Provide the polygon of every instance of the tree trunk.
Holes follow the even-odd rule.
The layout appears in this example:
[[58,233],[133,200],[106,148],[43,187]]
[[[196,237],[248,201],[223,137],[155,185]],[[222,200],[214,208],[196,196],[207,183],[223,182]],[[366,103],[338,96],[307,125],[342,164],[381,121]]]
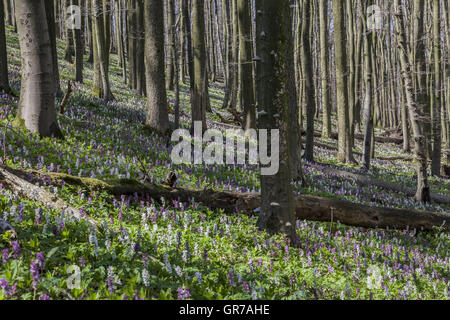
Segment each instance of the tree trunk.
[[433,0],[433,46],[434,68],[434,92],[433,97],[434,97],[432,113],[432,125],[433,143],[432,162],[431,167],[432,175],[440,177],[441,166],[442,146],[441,147],[442,141],[441,110],[441,84],[440,80],[441,76],[441,55],[440,51],[441,41],[441,30],[440,25],[441,13],[439,0]]
[[13,26],[13,14],[11,2],[10,0],[3,0],[4,6],[3,4],[2,10],[4,10],[4,13],[3,20],[1,20],[2,24],[3,24],[4,20],[8,25]]
[[311,25],[312,21],[311,16],[311,0],[305,0],[303,3],[302,36],[301,51],[301,55],[303,75],[303,84],[305,92],[305,96],[303,100],[306,104],[306,119],[307,123],[306,130],[306,144],[304,156],[305,160],[312,162],[314,161],[314,126],[315,104],[315,93],[313,71],[313,64],[311,46],[311,40],[312,36],[311,29]]
[[159,0],[146,0],[144,6],[145,36],[145,62],[147,89],[147,119],[146,124],[151,128],[161,133],[166,133],[169,129],[169,121],[167,107],[167,102],[165,82],[164,47],[164,23],[163,19],[164,15],[164,2]]
[[243,121],[242,126],[244,130],[256,129],[256,113],[254,93],[253,83],[252,62],[252,37],[251,28],[250,5],[250,1],[246,0],[238,0],[238,4],[237,8],[238,12],[239,37],[240,45],[240,54],[239,58],[240,68],[240,86],[243,115]]
[[[76,64],[76,68],[75,81],[81,83],[83,83],[83,75],[84,53],[84,42],[82,32],[83,28],[83,24],[80,29],[74,29],[75,37],[75,48]],[[83,7],[82,2],[83,1],[76,0],[72,0],[74,5],[80,6],[81,9]]]
[[421,124],[423,120],[423,114],[420,105],[416,104],[413,97],[412,88],[411,72],[407,58],[406,44],[406,36],[402,28],[404,19],[399,7],[399,0],[395,0],[394,5],[396,14],[395,15],[395,21],[397,37],[397,42],[399,54],[403,82],[405,90],[406,102],[407,103],[414,135],[415,145],[414,149],[417,163],[417,191],[415,197],[417,201],[428,202],[430,201],[430,190],[428,185],[427,172],[427,160],[425,148],[425,138]]
[[[301,153],[302,151],[301,136],[300,131],[299,116],[298,95],[296,81],[295,72],[289,72],[286,79],[287,83],[286,85],[288,92],[288,126],[289,152],[290,152],[289,156],[292,178],[294,181],[298,181],[302,179]],[[295,40],[293,32],[288,29],[287,38],[287,54],[286,61],[288,70],[295,70],[296,66],[295,51]],[[292,10],[290,18],[292,22],[295,13]],[[290,2],[295,4],[295,0]]]
[[[293,71],[287,69],[288,64],[287,59],[288,49],[286,45],[291,28],[290,15],[290,1],[266,0],[260,0],[255,3],[257,13],[256,22],[257,56],[261,59],[257,63],[256,73],[258,105],[260,109],[260,115],[264,111],[258,120],[258,128],[269,130],[271,138],[268,144],[268,148],[279,147],[279,170],[275,173],[265,173],[270,175],[265,175],[263,171],[268,169],[266,165],[261,164],[261,209],[258,222],[259,228],[267,230],[269,234],[285,233],[291,240],[295,241],[295,215],[289,154],[288,121],[292,121],[288,116],[288,91],[287,84],[288,74]],[[272,141],[274,132],[272,130],[279,130],[279,146],[276,140]]]
[[8,78],[9,80],[8,69],[7,54],[7,50],[5,30],[4,20],[5,16],[3,3],[0,3],[0,92],[2,91],[8,93],[12,93],[10,88]]
[[137,87],[137,80],[136,71],[137,59],[136,48],[137,44],[136,39],[136,26],[137,22],[136,11],[136,0],[128,0],[128,54],[129,76],[129,83],[130,89],[135,90]]
[[328,0],[319,0],[320,29],[320,60],[321,82],[321,97],[323,117],[322,134],[323,138],[328,138],[331,132],[331,108],[329,96],[329,86],[328,63],[328,34],[329,30],[328,17]]
[[193,13],[192,20],[193,18],[192,42],[194,63],[193,64],[194,68],[193,91],[191,94],[192,116],[192,131],[194,126],[194,122],[198,121],[202,123],[203,130],[207,129],[206,120],[206,112],[209,108],[209,93],[208,86],[207,63],[207,57],[205,39],[204,0],[193,0]]
[[102,83],[103,97],[104,101],[107,102],[111,99],[111,95],[107,61],[105,56],[106,48],[105,44],[104,19],[101,13],[102,8],[98,0],[92,0],[92,6],[94,13],[94,22],[95,28],[94,39],[97,49],[97,55],[99,64]]
[[145,51],[144,53],[145,48],[144,11],[144,0],[137,0],[136,3],[136,49],[137,53],[136,60],[136,90],[139,95],[146,95],[146,78],[144,61]]
[[[64,24],[65,32],[65,37],[66,43],[64,59],[68,62],[72,64],[73,62],[73,57],[75,53],[74,51],[73,34],[73,30],[68,28],[68,24]],[[64,21],[67,21],[68,19],[67,13],[67,9],[70,5],[70,0],[63,0]]]
[[174,0],[166,0],[167,4],[167,27],[166,27],[168,38],[167,62],[167,71],[166,86],[167,90],[173,91],[174,89],[174,46],[174,40],[173,35],[171,31],[175,23],[175,5]]
[[45,5],[44,0],[36,1],[16,0],[16,12],[18,24],[19,40],[21,50],[22,66],[21,92],[18,112],[15,121],[15,125],[27,129],[32,133],[36,133],[43,137],[63,137],[57,123],[55,107],[55,80],[53,72],[53,66],[51,44],[47,23],[42,24],[42,21],[46,21]]
[[343,162],[353,162],[352,149],[352,145],[350,142],[350,133],[349,118],[348,89],[347,87],[348,81],[347,60],[345,35],[344,4],[342,0],[333,0],[334,31],[335,53],[336,77],[337,94],[338,116],[338,132],[339,136],[338,143],[338,161]]
[[60,97],[63,95],[60,84],[59,67],[58,62],[57,49],[55,28],[54,17],[54,10],[53,6],[54,6],[53,0],[45,0],[45,6],[47,22],[48,27],[51,46],[53,67],[53,73],[55,81],[55,87],[56,97]]
[[[366,34],[364,38],[364,65],[365,73],[364,71],[365,93],[364,105],[366,114],[365,117],[365,128],[364,145],[363,162],[363,166],[366,170],[370,170],[371,154],[371,147],[373,132],[373,114],[372,85],[373,87],[372,78],[372,61],[373,57],[372,46],[372,40],[376,33],[369,31],[366,25],[364,29]],[[372,1],[368,0],[367,3],[367,7],[369,7],[371,2]]]

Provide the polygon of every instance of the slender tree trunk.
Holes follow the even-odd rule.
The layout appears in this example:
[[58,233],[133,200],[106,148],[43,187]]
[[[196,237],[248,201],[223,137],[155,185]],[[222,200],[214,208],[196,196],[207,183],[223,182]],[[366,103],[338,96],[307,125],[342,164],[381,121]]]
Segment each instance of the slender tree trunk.
[[[297,181],[302,180],[302,174],[301,157],[302,147],[300,130],[299,117],[298,94],[297,89],[295,72],[288,72],[286,80],[286,85],[288,92],[288,127],[289,151],[289,156],[292,180]],[[295,36],[292,30],[288,30],[287,37],[287,51],[286,62],[287,70],[295,70],[296,66],[295,51]],[[294,18],[295,10],[291,10],[289,19],[293,22]],[[297,1],[295,0],[289,0],[292,8]]]
[[137,86],[137,80],[136,71],[137,59],[136,48],[137,44],[136,39],[136,24],[137,20],[136,13],[136,0],[128,0],[128,27],[129,25],[128,34],[128,54],[129,76],[129,83],[130,89],[136,90]]
[[117,31],[117,35],[118,51],[120,62],[120,67],[122,67],[122,71],[124,84],[127,84],[127,64],[125,52],[124,37],[123,31],[124,31],[123,21],[122,17],[123,13],[122,12],[123,8],[122,7],[121,0],[116,0],[114,1],[115,9],[115,18]]
[[146,124],[151,128],[161,133],[166,133],[169,129],[169,122],[167,106],[167,100],[165,84],[164,43],[164,2],[159,0],[146,0],[144,4],[145,38],[145,62],[147,90],[147,119]]
[[57,51],[56,37],[54,20],[54,5],[53,0],[45,0],[45,6],[47,22],[50,40],[51,45],[53,68],[53,73],[55,81],[55,90],[57,96],[60,97],[63,95],[60,84],[60,80],[59,71]]
[[240,48],[240,54],[239,58],[240,68],[240,80],[243,115],[243,121],[242,126],[244,130],[252,129],[256,129],[256,114],[252,70],[252,39],[250,13],[250,2],[247,0],[238,0],[238,17]]
[[55,107],[55,80],[53,72],[52,50],[48,27],[47,23],[42,24],[42,21],[46,21],[45,5],[44,0],[33,1],[23,0],[15,0],[15,11],[18,24],[19,41],[21,50],[22,68],[21,93],[18,112],[14,125],[20,127],[28,129],[30,132],[38,134],[43,137],[63,137],[57,123]]
[[337,94],[338,116],[338,132],[339,136],[338,143],[338,161],[345,162],[353,162],[352,145],[350,141],[349,113],[348,102],[348,89],[347,87],[348,81],[347,60],[345,34],[344,3],[340,0],[333,0],[334,31],[335,51],[336,77]]
[[[68,28],[67,24],[64,24],[65,32],[65,37],[66,43],[65,54],[64,58],[67,62],[72,63],[73,63],[73,57],[75,53],[74,48],[73,34],[73,30]],[[63,3],[64,21],[67,21],[67,9],[70,5],[70,0],[63,0]]]
[[144,0],[136,0],[136,46],[137,55],[136,60],[136,90],[139,95],[145,95],[146,90],[144,58],[145,41],[144,22]]
[[[75,46],[76,66],[76,70],[75,81],[80,82],[78,83],[83,83],[83,69],[84,49],[82,33],[83,26],[82,25],[80,29],[74,29],[75,37]],[[76,5],[82,7],[80,1],[76,0],[72,0],[74,5]]]
[[11,93],[11,88],[10,88],[8,79],[9,79],[8,71],[7,50],[5,30],[4,20],[5,16],[3,3],[0,3],[0,92],[2,91],[7,93]]
[[184,18],[185,24],[184,23],[185,33],[186,47],[187,59],[188,71],[190,79],[190,90],[192,95],[194,88],[194,79],[195,81],[194,72],[194,61],[192,45],[191,22],[192,24],[189,8],[189,0],[183,0],[182,14]]
[[13,26],[14,22],[13,21],[13,15],[11,1],[9,0],[3,0],[3,6],[2,10],[4,10],[4,13],[3,20],[1,20],[2,24],[5,19],[6,19],[6,23],[11,26]]
[[423,123],[423,111],[421,105],[415,103],[412,92],[413,90],[411,76],[411,70],[407,55],[406,44],[406,36],[403,27],[403,16],[400,10],[399,4],[399,0],[394,0],[395,18],[395,28],[397,35],[397,42],[399,54],[403,83],[405,89],[406,103],[407,103],[414,135],[415,145],[415,152],[417,164],[417,192],[415,198],[417,201],[428,202],[430,201],[430,190],[428,185],[427,172],[427,160],[425,148],[425,138],[421,124]]
[[329,86],[328,63],[328,34],[329,30],[328,19],[328,0],[319,0],[320,29],[320,59],[321,81],[321,97],[323,117],[323,125],[322,134],[324,138],[329,138],[331,131],[331,108],[329,96]]
[[105,55],[106,49],[105,41],[104,22],[105,21],[101,13],[102,8],[98,0],[92,0],[92,6],[94,13],[94,20],[95,28],[94,39],[97,49],[97,53],[100,70],[101,78],[102,82],[103,96],[104,101],[107,102],[111,99],[111,95],[109,79],[108,70],[107,59]]
[[433,148],[431,169],[434,176],[440,177],[442,149],[441,148],[442,141],[441,112],[441,84],[440,80],[441,76],[441,55],[440,51],[441,41],[441,30],[440,25],[441,13],[439,0],[433,0],[433,46],[434,68],[434,100],[432,112],[433,144]]
[[[371,154],[371,147],[373,132],[373,112],[372,81],[372,60],[373,58],[372,41],[374,34],[369,32],[366,26],[365,26],[364,30],[366,34],[364,38],[364,68],[365,96],[364,100],[365,114],[365,128],[364,145],[363,162],[363,166],[366,170],[370,170]],[[372,0],[367,0],[367,8],[371,5]]]
[[230,86],[229,90],[230,92],[230,96],[227,107],[225,108],[230,109],[237,110],[237,102],[239,86],[239,70],[238,66],[239,54],[239,30],[237,12],[237,0],[231,0],[231,8],[232,30],[232,49],[231,47],[232,54],[230,76]]
[[175,56],[174,47],[174,39],[173,34],[171,31],[175,22],[175,4],[174,0],[167,0],[167,25],[166,29],[167,29],[168,40],[167,61],[167,67],[166,88],[173,92],[175,83],[174,76],[174,54]]
[[199,121],[202,122],[203,130],[206,130],[206,112],[209,108],[208,78],[207,73],[207,57],[205,39],[204,0],[193,0],[193,20],[192,41],[194,64],[194,83],[193,92],[191,93],[192,115],[192,129],[195,121]]
[[313,36],[311,32],[311,0],[305,0],[303,3],[302,35],[301,54],[302,60],[303,80],[303,84],[305,92],[306,111],[306,118],[307,122],[306,131],[307,134],[306,139],[306,144],[304,156],[305,160],[312,162],[314,161],[314,126],[315,104],[315,93],[313,71],[313,63],[311,45],[311,37]]

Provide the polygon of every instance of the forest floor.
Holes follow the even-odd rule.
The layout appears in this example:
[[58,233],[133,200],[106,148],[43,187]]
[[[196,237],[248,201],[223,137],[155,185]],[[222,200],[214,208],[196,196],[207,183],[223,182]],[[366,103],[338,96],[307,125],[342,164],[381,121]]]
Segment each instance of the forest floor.
[[[450,232],[436,228],[435,232],[401,231],[348,227],[339,223],[297,222],[297,233],[301,241],[300,248],[292,248],[283,236],[270,236],[256,228],[257,217],[242,214],[228,215],[200,205],[193,198],[190,203],[143,201],[134,201],[134,197],[115,198],[108,193],[64,184],[56,186],[43,186],[100,224],[96,228],[83,218],[75,218],[19,196],[2,187],[0,191],[0,215],[14,227],[18,238],[6,232],[0,241],[0,299],[316,299],[450,299]],[[18,99],[6,95],[0,96],[0,135],[2,139],[0,156],[8,167],[62,173],[105,180],[118,179],[139,180],[145,169],[154,182],[162,182],[170,170],[178,175],[177,185],[240,192],[260,190],[257,166],[171,165],[170,150],[165,138],[149,132],[144,128],[146,100],[130,91],[122,80],[116,56],[112,54],[110,73],[113,93],[117,101],[106,104],[92,96],[92,65],[85,62],[84,85],[76,84],[65,113],[58,118],[65,140],[43,139],[9,127],[17,111]],[[310,163],[302,163],[307,185],[295,184],[296,193],[336,198],[373,206],[420,209],[450,214],[450,208],[443,205],[418,203],[405,195],[333,175]],[[374,161],[372,170],[364,175],[411,187],[416,185],[413,161]],[[20,91],[20,58],[17,35],[8,27],[7,34],[10,75],[10,82],[16,92]],[[335,152],[316,146],[315,153],[316,161],[352,172],[359,172],[358,166],[336,163]],[[74,66],[63,60],[63,42],[58,42],[61,83],[63,90],[74,74]],[[403,153],[400,145],[376,143],[376,154],[380,156],[412,156]],[[181,85],[182,125],[188,127],[190,112],[188,86]],[[433,178],[429,179],[432,191],[450,196],[450,179]],[[219,84],[212,84],[210,91],[212,107],[220,111],[223,92]],[[226,128],[216,123],[217,116],[208,114],[209,127]],[[316,138],[321,143],[336,145],[336,140]],[[354,150],[362,151],[362,142],[358,140]],[[169,101],[173,103],[175,93],[169,92]]]

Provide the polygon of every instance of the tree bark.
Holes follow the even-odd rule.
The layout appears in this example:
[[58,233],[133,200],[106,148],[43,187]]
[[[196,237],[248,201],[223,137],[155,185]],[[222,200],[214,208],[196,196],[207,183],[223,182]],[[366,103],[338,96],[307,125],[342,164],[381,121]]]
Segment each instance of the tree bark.
[[323,124],[322,135],[324,138],[328,138],[331,132],[331,108],[329,96],[329,89],[328,60],[329,55],[328,52],[328,34],[329,30],[328,17],[328,0],[319,0],[320,30],[320,60],[321,82],[321,97],[323,117]]
[[4,9],[3,3],[0,3],[0,90],[7,93],[11,93],[11,88],[10,88],[8,79],[9,79],[8,69],[7,54],[7,50],[4,19],[5,18]]
[[243,112],[243,121],[242,126],[244,130],[256,129],[256,112],[254,90],[253,86],[252,57],[252,37],[251,28],[250,5],[250,0],[238,0],[238,7],[237,5],[239,30],[240,52],[239,60],[240,66],[240,81],[241,101],[241,105]]
[[36,133],[44,137],[48,137],[53,136],[62,138],[62,134],[57,124],[55,106],[55,80],[53,72],[53,66],[51,44],[47,22],[42,25],[42,21],[46,21],[45,4],[43,0],[36,1],[16,0],[16,14],[18,23],[19,41],[21,50],[22,66],[21,92],[18,112],[14,124],[19,127],[24,127],[33,133]]
[[164,17],[163,1],[157,0],[146,0],[144,10],[145,32],[145,62],[147,89],[147,119],[146,124],[151,128],[161,133],[166,133],[169,129],[169,121],[167,107],[167,102],[165,82],[164,47],[164,28],[163,15]]
[[440,21],[441,19],[440,0],[433,0],[433,41],[434,75],[434,87],[432,117],[432,126],[433,142],[431,171],[434,176],[440,177],[442,149],[442,136],[441,113],[441,67],[441,54],[440,50],[441,42],[441,34]]
[[301,55],[303,75],[303,83],[305,94],[305,99],[303,100],[306,104],[306,123],[307,121],[306,130],[306,144],[304,157],[306,161],[313,162],[314,160],[314,129],[315,103],[315,92],[313,70],[313,63],[311,45],[311,39],[313,35],[311,32],[311,25],[312,21],[311,14],[311,0],[305,0],[303,3],[302,36],[301,51]]
[[193,0],[192,4],[193,8],[193,17],[192,15],[193,23],[192,38],[194,77],[195,78],[190,80],[193,81],[193,92],[191,93],[192,125],[192,131],[194,126],[194,122],[198,121],[202,123],[203,130],[206,130],[207,126],[206,121],[206,111],[210,109],[209,104],[208,76],[207,73],[207,57],[205,39],[204,0]]
[[99,62],[103,93],[103,100],[107,103],[111,98],[111,94],[110,87],[107,61],[107,57],[105,55],[106,50],[104,25],[105,21],[101,13],[101,7],[98,0],[92,0],[92,6],[94,13],[94,22],[95,28],[94,39],[97,49],[98,62]]
[[406,42],[406,37],[402,27],[403,25],[403,16],[400,11],[399,0],[395,0],[394,4],[395,10],[395,28],[397,35],[397,43],[399,54],[403,82],[405,90],[405,94],[414,135],[415,145],[414,149],[417,163],[417,191],[415,197],[416,201],[429,202],[430,200],[430,190],[428,185],[427,168],[427,162],[425,141],[426,141],[421,124],[423,120],[423,113],[420,106],[414,102],[411,75],[411,65],[408,61],[407,53],[405,44]]
[[334,32],[335,54],[336,78],[337,94],[338,116],[338,142],[339,146],[338,157],[338,161],[343,162],[353,162],[352,149],[352,145],[350,141],[349,111],[348,102],[348,90],[347,86],[348,82],[347,59],[345,35],[344,4],[342,0],[333,0]]
[[[258,120],[258,128],[269,130],[271,138],[268,144],[270,151],[274,143],[278,144],[278,141],[272,142],[272,130],[279,130],[279,171],[272,175],[261,174],[261,210],[258,222],[259,228],[264,229],[271,234],[284,233],[295,242],[295,220],[294,203],[292,187],[292,179],[289,155],[288,122],[293,120],[288,118],[288,107],[289,101],[287,84],[288,75],[293,71],[288,69],[287,55],[289,50],[286,45],[291,30],[290,7],[290,1],[267,0],[260,0],[255,3],[257,12],[256,23],[257,55],[260,59],[257,63],[256,73],[257,85],[257,97],[261,115]],[[267,167],[262,163],[261,170]]]

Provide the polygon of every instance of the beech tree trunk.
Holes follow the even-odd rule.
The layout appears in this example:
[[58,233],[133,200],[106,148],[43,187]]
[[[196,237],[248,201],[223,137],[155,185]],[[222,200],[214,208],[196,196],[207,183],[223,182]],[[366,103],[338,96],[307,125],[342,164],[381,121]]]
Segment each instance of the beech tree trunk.
[[240,62],[240,81],[241,101],[241,105],[243,112],[243,121],[242,126],[244,130],[252,129],[256,129],[256,112],[254,90],[253,86],[252,57],[252,39],[251,26],[250,5],[250,1],[246,0],[238,0],[238,17],[240,49],[239,64]]
[[414,149],[417,163],[417,191],[415,196],[416,200],[424,202],[430,202],[430,190],[428,185],[427,170],[427,162],[425,141],[426,141],[422,127],[423,113],[422,108],[414,101],[410,66],[412,65],[408,61],[408,57],[405,44],[406,42],[406,37],[403,27],[403,16],[399,6],[399,0],[395,0],[394,5],[396,14],[395,17],[395,28],[397,35],[397,42],[399,54],[403,84],[405,89],[406,103],[407,103],[414,135],[415,145]]
[[[291,1],[267,0],[256,1],[256,51],[258,58],[256,72],[258,105],[260,109],[260,116],[258,120],[258,129],[268,129],[268,147],[270,151],[274,143],[279,147],[279,169],[277,173],[269,175],[261,174],[261,210],[258,222],[258,226],[271,234],[284,233],[295,242],[295,220],[294,203],[292,187],[292,179],[289,156],[288,121],[293,121],[289,118],[288,107],[289,101],[287,83],[289,75],[293,70],[288,70],[287,56],[289,51],[286,45],[291,30],[290,7]],[[272,141],[272,131],[279,130],[279,141]],[[261,168],[267,168],[265,164],[261,164]]]
[[343,0],[333,0],[334,32],[335,54],[336,75],[337,97],[338,119],[338,142],[339,146],[338,157],[338,161],[345,162],[353,162],[352,149],[352,145],[350,141],[349,108],[348,91],[348,80],[347,59],[345,35],[344,4]]
[[145,38],[145,64],[147,92],[147,121],[146,123],[149,127],[162,133],[166,133],[169,129],[169,121],[167,107],[167,102],[165,82],[164,47],[164,23],[163,19],[164,15],[164,5],[163,1],[157,0],[146,0],[144,4]]
[[206,117],[206,111],[210,109],[209,104],[208,73],[207,75],[207,58],[205,38],[204,0],[192,0],[193,12],[192,20],[193,19],[192,41],[193,57],[193,68],[194,66],[193,75],[193,92],[191,92],[192,128],[193,129],[194,122],[198,121],[202,123],[203,130],[207,130]]
[[44,137],[63,137],[57,123],[55,107],[55,97],[56,91],[55,80],[53,72],[52,52],[48,26],[46,22],[46,16],[44,0],[31,1],[23,0],[17,0],[15,9],[18,23],[19,42],[21,50],[22,64],[21,92],[18,112],[16,116],[15,125],[20,127],[24,127],[30,131]]
[[4,8],[3,3],[0,3],[0,90],[7,93],[11,92],[8,79],[9,79],[8,71],[7,52],[6,40],[4,20],[5,17],[4,12]]
[[101,77],[102,83],[103,96],[102,97],[105,102],[107,102],[111,99],[111,95],[109,79],[108,68],[108,64],[107,58],[105,54],[106,50],[105,40],[104,21],[103,15],[101,14],[102,6],[100,5],[98,0],[92,0],[92,6],[94,13],[94,22],[95,28],[94,39],[97,49],[97,54]]

